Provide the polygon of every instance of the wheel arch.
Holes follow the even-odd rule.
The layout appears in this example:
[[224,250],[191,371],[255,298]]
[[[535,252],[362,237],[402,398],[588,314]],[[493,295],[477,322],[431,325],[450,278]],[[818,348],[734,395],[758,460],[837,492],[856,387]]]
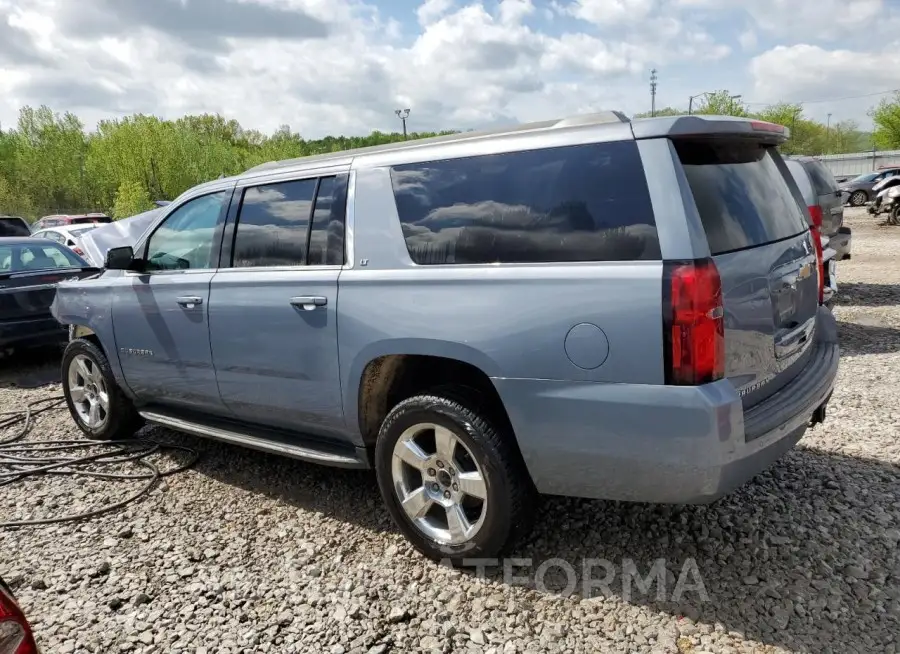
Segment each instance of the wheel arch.
[[[502,408],[502,402],[490,378],[499,374],[498,366],[490,357],[464,344],[424,339],[400,339],[393,341],[386,341],[360,352],[350,369],[349,382],[343,394],[348,426],[357,428],[363,445],[372,446],[382,421],[392,407],[415,391],[450,384],[470,386],[491,395],[491,400]],[[504,408],[503,417],[508,421]]]

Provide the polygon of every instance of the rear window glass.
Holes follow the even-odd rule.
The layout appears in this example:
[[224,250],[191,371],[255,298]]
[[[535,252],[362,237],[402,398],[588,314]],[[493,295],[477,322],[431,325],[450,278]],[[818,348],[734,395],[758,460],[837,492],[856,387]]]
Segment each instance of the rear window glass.
[[823,163],[816,161],[807,161],[802,163],[806,169],[811,179],[817,195],[833,194],[839,188],[831,172]]
[[645,176],[635,141],[624,141],[489,155],[395,166],[390,173],[400,221],[410,256],[416,264],[465,264],[542,262],[653,260],[661,259],[658,237]]
[[806,219],[775,162],[770,148],[753,142],[721,140],[691,141],[675,141],[675,147],[684,169],[713,255],[753,247],[797,235],[809,229]]
[[0,218],[0,237],[29,236],[31,232],[26,223],[20,219]]

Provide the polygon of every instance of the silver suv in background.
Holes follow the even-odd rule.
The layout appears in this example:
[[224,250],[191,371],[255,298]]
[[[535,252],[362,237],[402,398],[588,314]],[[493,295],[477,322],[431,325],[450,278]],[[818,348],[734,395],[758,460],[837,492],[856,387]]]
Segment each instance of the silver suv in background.
[[63,360],[63,387],[74,422],[90,437],[110,440],[130,435],[144,420],[203,436],[332,466],[374,468],[385,505],[399,528],[428,557],[453,560],[495,556],[528,530],[538,493],[649,502],[709,502],[738,487],[791,449],[810,425],[823,420],[838,368],[837,326],[830,310],[819,305],[820,263],[801,200],[777,149],[787,131],[770,123],[723,117],[671,117],[630,121],[616,111],[478,133],[467,133],[273,163],[193,188],[164,208],[134,246],[110,249],[102,276],[59,286],[53,314],[72,331]]
[[822,302],[830,302],[837,289],[837,273],[836,262],[851,258],[852,230],[842,224],[844,209],[840,191],[832,173],[822,162],[812,157],[788,157],[785,162],[804,200],[803,204],[808,212],[811,225],[822,252],[824,280]]

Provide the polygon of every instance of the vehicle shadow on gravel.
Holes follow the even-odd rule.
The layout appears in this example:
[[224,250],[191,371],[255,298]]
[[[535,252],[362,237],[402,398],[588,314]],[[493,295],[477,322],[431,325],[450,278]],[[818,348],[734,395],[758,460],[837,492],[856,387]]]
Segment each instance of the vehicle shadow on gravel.
[[[512,573],[521,578],[511,585],[529,588],[528,598],[551,597],[588,597],[606,607],[599,581],[609,581],[607,598],[669,614],[684,634],[696,633],[697,625],[706,625],[767,644],[811,654],[886,651],[900,629],[900,565],[896,519],[900,469],[883,463],[799,448],[766,472],[715,504],[695,506],[649,505],[549,497],[542,500],[533,534],[508,555],[507,561],[519,559]],[[200,440],[189,444],[205,451],[195,470],[218,481],[260,494],[306,512],[320,512],[368,532],[397,532],[381,502],[373,472],[340,471]],[[496,587],[510,589],[501,561],[481,573]],[[681,577],[685,581],[680,598],[674,594]],[[663,570],[664,583],[658,583],[657,570]],[[567,609],[586,611],[583,603]],[[697,586],[701,579],[706,601]]]
[[6,355],[0,355],[0,387],[35,388],[43,385],[60,381],[61,367],[61,348],[51,347],[18,350]]
[[[532,577],[540,564],[554,558],[567,562],[571,570],[550,566],[537,593],[564,594],[573,587],[583,597],[603,597],[604,591],[591,589],[585,582],[605,580],[609,567],[584,568],[586,560],[601,559],[609,563],[615,574],[608,592],[622,600],[671,615],[687,628],[686,618],[771,645],[807,653],[888,651],[900,630],[900,564],[896,521],[900,468],[879,462],[800,448],[735,493],[709,506],[646,505],[556,498],[545,500],[533,538],[509,556],[530,560]],[[708,599],[704,600],[696,582],[700,578]],[[680,579],[683,583],[681,596],[676,595]],[[655,571],[663,571],[663,585]],[[503,581],[500,572],[492,578]]]
[[834,299],[836,305],[843,306],[900,306],[900,284],[877,284],[857,282],[847,282],[839,284],[839,290]]
[[863,324],[857,321],[853,322],[838,320],[839,339],[842,356],[849,356],[869,354],[883,354],[900,352],[900,329],[875,325]]

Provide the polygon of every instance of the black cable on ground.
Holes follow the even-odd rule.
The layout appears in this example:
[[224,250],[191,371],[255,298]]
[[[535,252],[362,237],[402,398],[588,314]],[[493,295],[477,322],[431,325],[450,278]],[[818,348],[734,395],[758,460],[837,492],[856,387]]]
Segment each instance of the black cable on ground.
[[[12,521],[0,521],[0,528],[55,524],[86,519],[121,508],[149,493],[162,478],[182,471],[194,465],[200,454],[191,448],[141,439],[131,439],[110,441],[78,440],[46,440],[24,441],[34,425],[36,417],[45,412],[66,408],[64,397],[55,396],[30,402],[23,411],[0,413],[0,434],[13,427],[16,431],[10,436],[0,439],[0,487],[11,485],[38,475],[65,475],[124,481],[147,481],[143,487],[123,500],[82,513],[58,517]],[[186,454],[186,461],[169,470],[162,471],[147,458],[166,450],[177,450]],[[99,471],[98,466],[111,465],[130,463],[143,467],[145,472],[125,474]]]

